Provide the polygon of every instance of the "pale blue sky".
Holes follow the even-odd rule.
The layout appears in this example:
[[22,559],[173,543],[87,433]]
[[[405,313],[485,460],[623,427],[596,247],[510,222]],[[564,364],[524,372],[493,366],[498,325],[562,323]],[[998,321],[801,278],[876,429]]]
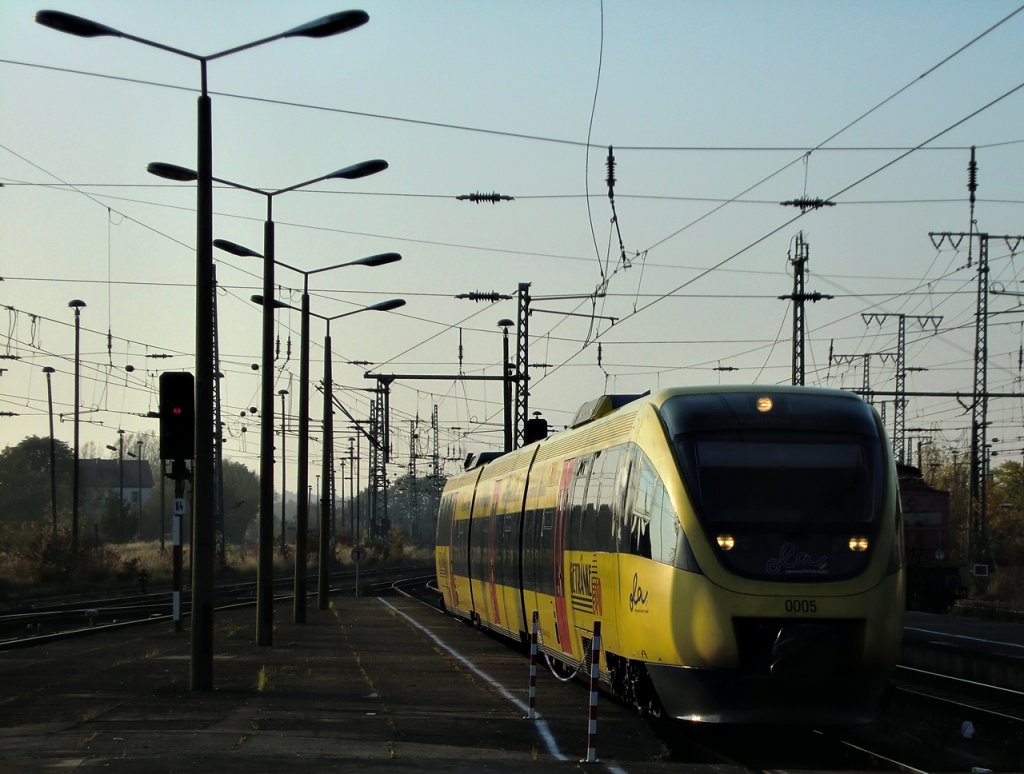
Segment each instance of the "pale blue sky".
[[[71,413],[73,335],[68,300],[83,298],[83,405],[90,410],[82,439],[111,444],[119,427],[137,433],[155,428],[137,415],[156,408],[156,371],[193,368],[195,190],[164,184],[144,171],[151,160],[194,166],[196,63],[127,40],[72,38],[32,22],[40,7],[62,10],[202,55],[261,38],[337,10],[360,6],[370,14],[370,24],[332,39],[279,41],[211,63],[215,175],[257,187],[282,188],[364,159],[385,158],[391,169],[358,182],[329,182],[276,199],[277,256],[305,269],[388,250],[403,253],[403,263],[375,269],[347,269],[315,278],[313,310],[330,315],[396,295],[409,301],[400,314],[355,316],[333,325],[339,396],[360,417],[368,413],[363,370],[343,360],[371,360],[384,372],[457,372],[461,326],[465,373],[499,374],[500,317],[516,318],[513,301],[489,307],[450,297],[473,290],[509,292],[530,281],[533,296],[592,293],[611,246],[612,277],[597,313],[621,318],[617,325],[539,313],[531,317],[531,359],[557,368],[535,369],[531,405],[559,426],[595,394],[722,381],[781,383],[789,380],[791,345],[787,251],[801,228],[811,248],[809,289],[837,297],[808,307],[808,383],[859,388],[860,369],[829,364],[828,355],[892,350],[897,324],[867,327],[863,311],[944,316],[939,335],[908,340],[911,390],[970,391],[975,275],[963,254],[933,249],[927,232],[967,229],[966,172],[969,145],[979,146],[978,227],[996,235],[1021,231],[1024,91],[1011,95],[883,171],[874,172],[1022,83],[1021,12],[807,158],[810,150],[1010,14],[1015,2],[399,2],[146,2],[67,0],[50,5],[9,0],[0,3],[0,304],[9,321],[0,380],[0,417],[0,447],[46,430],[44,365],[53,365],[57,412]],[[259,422],[239,415],[258,400],[259,312],[247,299],[259,286],[259,266],[220,252],[218,266],[228,455],[255,466]],[[438,405],[442,426],[500,421],[498,383],[421,382],[396,384],[392,401],[398,465],[407,464],[408,420]],[[215,235],[261,249],[264,200],[249,194],[217,189]],[[1020,391],[1021,314],[992,317],[990,389]],[[921,400],[908,406],[907,427],[931,427],[940,446],[964,445],[967,418],[955,400]],[[1021,449],[1021,400],[993,401],[991,435],[1008,439],[1002,450]],[[617,147],[616,208],[631,268],[613,272],[617,247],[605,182],[606,146]],[[282,349],[294,344],[278,385],[297,391],[298,315],[281,316]],[[458,454],[501,443],[497,427],[465,438],[446,430],[441,452]],[[993,242],[991,279],[1016,292],[1019,260]],[[778,201],[840,193],[836,205],[786,225],[798,212]],[[458,202],[459,194],[494,190],[517,198],[498,205]],[[892,365],[873,364],[875,389],[893,390]],[[279,271],[285,298],[297,304],[300,278]],[[537,302],[537,309],[589,311],[589,302]],[[313,371],[320,373],[322,326],[314,323]],[[1018,299],[995,295],[991,310],[1008,312]],[[71,442],[70,422],[57,435]]]

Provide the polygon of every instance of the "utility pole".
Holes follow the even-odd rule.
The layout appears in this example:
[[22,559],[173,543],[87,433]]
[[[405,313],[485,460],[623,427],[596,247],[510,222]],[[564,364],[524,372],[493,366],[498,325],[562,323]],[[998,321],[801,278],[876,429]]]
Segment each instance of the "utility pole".
[[860,393],[869,405],[873,405],[874,399],[870,381],[870,361],[871,357],[878,357],[884,362],[894,361],[896,356],[892,353],[876,352],[857,354],[830,354],[830,361],[837,364],[851,364],[858,358],[862,360],[862,388]]
[[1024,235],[994,235],[977,231],[974,213],[977,185],[977,165],[973,145],[967,173],[970,209],[970,227],[968,232],[928,232],[933,245],[937,250],[947,243],[956,250],[966,236],[968,243],[968,267],[972,264],[974,239],[977,238],[979,248],[977,272],[973,395],[970,406],[962,405],[971,412],[970,477],[970,503],[968,531],[968,555],[974,564],[973,572],[977,575],[987,575],[990,563],[987,529],[987,407],[990,396],[987,387],[987,348],[989,244],[992,239],[1004,241],[1012,257],[1024,239]]
[[814,302],[824,299],[832,299],[833,296],[817,292],[805,293],[805,281],[809,256],[809,243],[805,241],[802,231],[797,234],[795,248],[788,258],[793,267],[793,293],[787,296],[779,296],[780,300],[793,300],[792,367],[792,385],[805,385],[805,323],[804,304],[807,300]]
[[529,326],[530,283],[519,283],[518,287],[516,356],[515,361],[515,406],[514,419],[515,435],[513,448],[521,448],[525,443],[528,414],[529,392],[528,330]]
[[[215,550],[219,561],[222,566],[226,564],[224,525],[224,496],[223,463],[224,425],[222,418],[221,385],[223,374],[220,370],[219,347],[218,304],[217,306],[218,291],[216,273],[216,262],[210,268],[213,295],[212,302],[212,331],[213,377],[214,422],[215,430],[214,436],[213,481],[214,492],[213,507]],[[140,501],[140,529],[141,527],[141,499]]]
[[370,474],[369,486],[370,508],[370,536],[386,541],[390,528],[388,515],[386,467],[390,460],[389,446],[390,442],[389,411],[390,385],[394,377],[378,376],[370,413],[370,435],[377,443],[371,443],[370,452]]
[[988,400],[992,397],[987,388],[987,367],[988,349],[987,345],[989,244],[992,239],[1003,240],[1012,255],[1024,239],[1024,235],[993,235],[986,233],[930,232],[929,235],[936,250],[947,243],[955,247],[964,238],[977,238],[979,246],[977,268],[975,341],[973,390],[969,406],[961,402],[965,409],[971,411],[970,474],[970,507],[968,536],[970,557],[975,564],[985,566],[984,570],[975,568],[978,573],[986,573],[990,560],[987,536],[987,503],[986,458]]
[[409,429],[410,433],[409,444],[409,511],[405,514],[408,521],[408,533],[411,539],[414,531],[414,525],[418,524],[417,477],[417,448],[419,417],[417,412],[417,417],[413,420],[409,420]]
[[432,466],[435,479],[439,479],[441,475],[439,445],[440,447],[439,436],[439,426],[438,407],[435,403],[432,408],[431,420],[432,442]]
[[890,313],[862,313],[862,318],[867,326],[873,323],[883,324],[886,319],[895,317],[898,321],[898,336],[896,362],[896,394],[894,402],[893,445],[898,462],[906,463],[905,440],[905,412],[907,403],[905,382],[907,370],[906,363],[906,323],[908,319],[918,321],[922,330],[930,323],[936,333],[943,316],[925,315],[910,315]]
[[[506,380],[510,378],[515,381],[514,437],[512,448],[521,448],[527,442],[527,425],[529,418],[529,366],[547,368],[547,364],[529,363],[529,317],[534,311],[567,316],[576,316],[610,320],[613,325],[618,318],[586,314],[529,308],[533,300],[563,300],[604,298],[604,289],[586,295],[557,295],[537,297],[530,297],[531,283],[519,283],[517,291],[517,327],[516,352],[513,376],[504,375],[495,378]],[[511,300],[510,296],[502,295],[494,291],[488,292],[477,292],[458,294],[454,298],[483,301]],[[406,378],[480,379],[487,380],[494,378],[485,376],[471,377],[462,373],[460,356],[460,373],[456,376],[411,376]],[[367,378],[373,378],[368,372]]]

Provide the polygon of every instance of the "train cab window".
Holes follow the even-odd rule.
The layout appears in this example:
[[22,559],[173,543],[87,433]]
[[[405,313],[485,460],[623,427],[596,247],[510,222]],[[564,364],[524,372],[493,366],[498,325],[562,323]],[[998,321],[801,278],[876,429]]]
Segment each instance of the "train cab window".
[[614,447],[601,452],[592,475],[590,488],[595,508],[595,519],[593,531],[593,550],[611,552],[616,551],[614,525],[615,517],[621,510],[621,492],[616,488],[623,455],[623,447]]
[[812,517],[819,523],[825,521],[844,523],[870,520],[873,516],[871,483],[861,446],[857,443],[841,442],[819,443],[788,439],[784,441],[698,440],[695,446],[695,458],[701,493],[701,510],[710,521],[746,521],[799,522]]
[[627,548],[628,553],[647,558],[652,558],[651,533],[652,509],[656,509],[657,487],[660,483],[652,466],[643,455],[638,455],[640,458],[634,466],[626,513],[625,535],[626,545],[621,548]]
[[881,503],[882,463],[878,430],[870,407],[851,396],[780,392],[770,395],[768,410],[759,407],[751,393],[676,396],[660,409],[680,463],[686,488],[701,518],[707,523],[803,525],[809,522],[837,525],[876,521]]
[[675,517],[668,494],[663,484],[658,480],[652,492],[651,510],[652,514],[651,525],[651,555],[654,560],[669,564],[674,564],[680,530],[678,521]]
[[666,486],[649,460],[642,452],[635,451],[631,463],[632,467],[629,474],[626,510],[620,538],[620,551],[641,556],[691,572],[701,572],[683,531]]

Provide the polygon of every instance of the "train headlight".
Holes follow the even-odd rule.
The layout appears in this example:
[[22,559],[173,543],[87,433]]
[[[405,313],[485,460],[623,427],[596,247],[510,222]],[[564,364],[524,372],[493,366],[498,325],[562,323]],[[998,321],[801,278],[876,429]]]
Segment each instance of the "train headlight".
[[761,396],[756,399],[756,410],[761,413],[766,413],[771,411],[773,407],[773,403],[771,398],[767,396]]
[[729,551],[733,549],[736,543],[734,536],[726,534],[721,534],[716,537],[716,542],[721,549],[725,551]]
[[849,540],[849,549],[854,552],[863,552],[868,550],[869,546],[869,539],[865,536],[851,536]]

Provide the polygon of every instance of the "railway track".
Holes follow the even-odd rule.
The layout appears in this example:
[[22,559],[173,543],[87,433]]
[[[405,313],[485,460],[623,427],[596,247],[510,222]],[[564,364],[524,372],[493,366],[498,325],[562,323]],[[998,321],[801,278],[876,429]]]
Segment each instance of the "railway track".
[[[846,730],[721,727],[648,719],[651,728],[662,738],[670,761],[723,763],[750,771],[801,770],[926,772],[947,770],[1024,770],[1024,695],[1018,692],[903,667],[895,676],[893,700],[882,718],[869,726]],[[0,642],[0,649],[27,647],[61,637],[79,636],[109,628],[169,620],[167,592],[62,602],[53,599],[40,607],[9,612],[0,617],[0,632],[10,638]],[[360,571],[361,594],[381,594],[394,590],[435,609],[439,608],[436,589],[431,589],[432,568],[404,567]],[[217,609],[255,604],[255,583],[231,583],[217,586]],[[330,574],[331,594],[355,592],[355,572],[339,572]],[[292,578],[281,578],[275,585],[275,599],[291,599]],[[68,621],[68,630],[26,635],[31,629],[62,627],[61,619]]]
[[[79,636],[117,628],[171,620],[170,589],[163,589],[144,594],[119,595],[106,598],[78,598],[64,601],[52,599],[35,606],[28,605],[0,614],[0,650],[30,647],[58,639]],[[389,567],[336,572],[329,574],[330,594],[356,592],[357,577],[360,594],[374,594],[390,587],[397,578],[421,575],[426,571],[423,567]],[[230,582],[215,585],[215,609],[256,605],[256,582]],[[293,598],[293,577],[281,577],[273,583],[275,601]],[[182,617],[190,613],[190,588],[182,591]],[[309,597],[316,597],[316,575],[308,578]]]
[[[669,761],[682,763],[719,762],[754,772],[793,770],[934,772],[939,771],[1024,771],[1024,694],[902,667],[894,680],[894,692],[888,708],[879,720],[867,726],[850,729],[823,729],[702,725],[652,718],[647,721],[664,743]],[[431,607],[437,607],[437,590],[422,582],[396,584],[398,591]],[[962,734],[966,719],[976,731],[969,739]]]

